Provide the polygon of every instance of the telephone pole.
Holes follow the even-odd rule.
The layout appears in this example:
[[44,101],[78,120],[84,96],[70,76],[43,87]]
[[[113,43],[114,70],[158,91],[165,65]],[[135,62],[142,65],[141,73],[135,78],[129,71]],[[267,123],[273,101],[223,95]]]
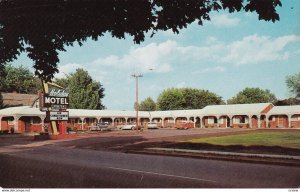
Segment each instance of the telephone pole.
[[138,96],[138,79],[139,77],[143,77],[143,75],[141,74],[132,74],[132,78],[133,76],[136,80],[136,125],[135,129],[138,130],[139,121],[138,114],[139,107]]

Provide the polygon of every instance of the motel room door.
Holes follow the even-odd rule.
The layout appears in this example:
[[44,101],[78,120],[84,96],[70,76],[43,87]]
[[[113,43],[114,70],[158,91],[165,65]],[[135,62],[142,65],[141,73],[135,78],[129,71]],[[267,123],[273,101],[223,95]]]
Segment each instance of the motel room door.
[[26,119],[25,124],[25,131],[26,133],[31,131],[31,125],[29,119]]
[[284,127],[284,118],[286,118],[282,115],[279,115],[278,118],[278,128],[280,128]]

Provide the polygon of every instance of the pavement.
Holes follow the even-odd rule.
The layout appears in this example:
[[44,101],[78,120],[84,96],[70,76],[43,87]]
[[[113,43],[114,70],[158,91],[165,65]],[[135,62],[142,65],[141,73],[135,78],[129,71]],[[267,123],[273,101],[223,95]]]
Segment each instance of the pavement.
[[[153,130],[142,133],[130,131],[92,135],[81,135],[77,138],[61,140],[34,141],[25,136],[17,139],[0,139],[0,186],[6,188],[128,188],[296,188],[300,186],[300,167],[290,166],[282,164],[265,164],[253,162],[249,162],[207,159],[201,158],[192,158],[188,156],[164,156],[157,154],[135,154],[122,150],[125,146],[133,144],[154,141],[173,141],[177,139],[185,139],[199,134],[203,136],[219,134],[236,134],[226,130],[190,130],[186,131],[180,130]],[[188,151],[183,151],[188,154],[202,152]],[[245,132],[245,130],[237,130],[236,132]],[[268,159],[274,157],[262,157]],[[154,149],[157,151],[165,149]]]

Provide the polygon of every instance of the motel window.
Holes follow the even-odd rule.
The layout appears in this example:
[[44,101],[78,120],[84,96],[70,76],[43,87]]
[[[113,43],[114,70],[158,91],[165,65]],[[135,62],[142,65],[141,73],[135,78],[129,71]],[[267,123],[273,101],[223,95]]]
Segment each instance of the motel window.
[[224,122],[224,118],[220,118],[219,121],[220,124],[223,124]]
[[214,124],[215,122],[215,118],[213,117],[209,117],[208,120],[208,124]]
[[247,119],[246,116],[241,116],[240,119],[240,123],[247,123]]
[[272,116],[272,121],[275,121],[276,119],[276,117],[274,116]]
[[32,117],[31,120],[31,124],[35,125],[36,124],[41,124],[41,119],[38,117]]
[[299,121],[300,119],[300,115],[293,115],[295,116],[292,116],[291,120],[292,118],[292,121]]
[[14,125],[14,118],[13,117],[10,117],[7,119],[8,125]]

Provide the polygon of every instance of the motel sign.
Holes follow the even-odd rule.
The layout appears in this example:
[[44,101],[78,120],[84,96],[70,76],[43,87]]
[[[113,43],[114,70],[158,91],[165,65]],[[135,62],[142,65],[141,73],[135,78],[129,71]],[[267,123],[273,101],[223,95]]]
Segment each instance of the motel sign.
[[53,105],[67,105],[69,104],[68,97],[53,97],[46,95],[45,94],[44,101],[44,106],[47,107],[51,107]]
[[68,111],[51,111],[47,113],[49,113],[50,122],[51,121],[68,121],[69,114]]

